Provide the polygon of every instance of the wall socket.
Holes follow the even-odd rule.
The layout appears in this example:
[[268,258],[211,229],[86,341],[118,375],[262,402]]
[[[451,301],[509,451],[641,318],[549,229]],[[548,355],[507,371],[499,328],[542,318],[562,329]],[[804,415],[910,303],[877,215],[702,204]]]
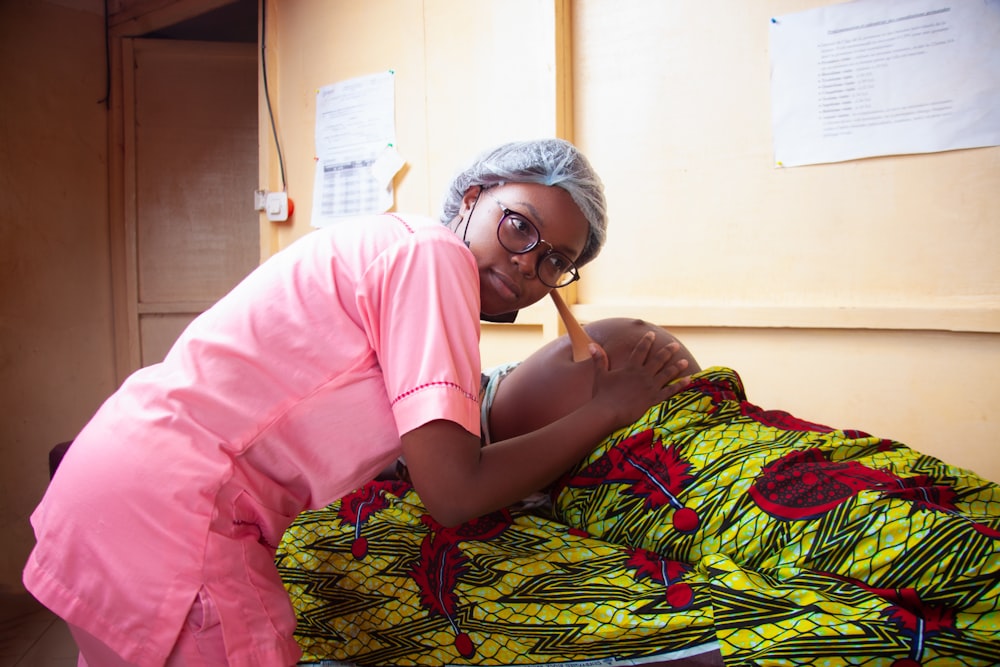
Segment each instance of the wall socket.
[[254,210],[260,212],[265,212],[269,221],[282,222],[288,220],[293,211],[293,205],[286,192],[276,192],[270,193],[262,189],[256,189],[254,192]]
[[289,200],[286,192],[274,192],[266,194],[265,203],[265,209],[268,220],[275,222],[282,222],[287,220],[289,216]]

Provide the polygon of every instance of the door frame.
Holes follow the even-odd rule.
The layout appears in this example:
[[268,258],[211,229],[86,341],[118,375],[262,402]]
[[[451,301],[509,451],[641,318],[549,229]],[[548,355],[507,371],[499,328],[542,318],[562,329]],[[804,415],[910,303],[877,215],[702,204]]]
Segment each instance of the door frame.
[[134,98],[133,77],[125,76],[124,65],[135,61],[131,40],[195,17],[231,3],[233,0],[175,0],[152,8],[146,3],[135,3],[108,17],[107,40],[109,90],[108,109],[108,202],[110,261],[115,375],[118,385],[141,365],[140,323],[139,318],[136,219],[136,194],[134,151],[131,155],[127,147],[134,146],[134,107],[125,102]]

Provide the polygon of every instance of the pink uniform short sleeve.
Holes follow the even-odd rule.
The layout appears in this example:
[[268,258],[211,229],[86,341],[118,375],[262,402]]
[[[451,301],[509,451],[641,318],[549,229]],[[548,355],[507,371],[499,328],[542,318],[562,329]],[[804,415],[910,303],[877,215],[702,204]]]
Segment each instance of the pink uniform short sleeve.
[[410,239],[383,252],[369,268],[358,288],[359,311],[382,369],[388,396],[399,434],[404,434],[433,420],[443,419],[455,422],[474,435],[479,435],[478,391],[480,371],[478,323],[479,313],[479,285],[473,257],[450,238],[437,234],[435,239],[427,239],[428,230],[416,229]]

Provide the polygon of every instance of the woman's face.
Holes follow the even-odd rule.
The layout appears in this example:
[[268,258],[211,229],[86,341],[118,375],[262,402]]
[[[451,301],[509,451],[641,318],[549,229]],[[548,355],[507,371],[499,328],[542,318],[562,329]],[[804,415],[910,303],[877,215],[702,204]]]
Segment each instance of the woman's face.
[[[536,274],[536,266],[540,257],[552,248],[575,261],[583,251],[589,235],[589,223],[566,190],[559,187],[525,183],[510,183],[482,190],[477,185],[466,192],[459,215],[461,219],[468,220],[468,230],[464,230],[462,222],[458,226],[459,233],[465,232],[465,239],[476,258],[480,279],[481,311],[488,315],[498,315],[521,309],[543,298],[552,289],[540,281]],[[505,249],[497,239],[497,227],[503,215],[501,206],[520,214],[536,226],[543,242],[527,253],[515,254]]]

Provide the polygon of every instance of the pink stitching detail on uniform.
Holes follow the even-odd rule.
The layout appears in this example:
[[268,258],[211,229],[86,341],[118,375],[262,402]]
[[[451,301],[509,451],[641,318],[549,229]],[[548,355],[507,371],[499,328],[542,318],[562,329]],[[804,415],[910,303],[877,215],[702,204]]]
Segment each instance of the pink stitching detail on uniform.
[[458,390],[468,399],[478,403],[479,399],[478,395],[470,393],[460,386],[455,383],[448,381],[437,381],[423,384],[406,391],[395,398],[390,405],[394,405],[401,400],[423,389],[435,386],[444,386],[453,388]]

